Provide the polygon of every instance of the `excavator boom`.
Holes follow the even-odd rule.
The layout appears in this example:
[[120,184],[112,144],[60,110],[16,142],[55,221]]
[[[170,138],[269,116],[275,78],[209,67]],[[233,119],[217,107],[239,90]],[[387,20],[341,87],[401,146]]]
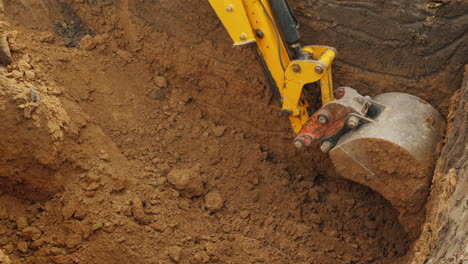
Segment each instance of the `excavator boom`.
[[[222,22],[236,46],[251,44],[256,46],[260,61],[263,66],[273,94],[275,98],[281,106],[282,110],[289,118],[294,132],[298,133],[313,111],[311,103],[321,97],[321,104],[324,105],[334,100],[332,81],[331,66],[337,52],[332,47],[318,46],[311,46],[301,47],[299,34],[297,29],[298,23],[290,9],[287,1],[281,0],[264,1],[256,0],[209,0],[213,8]],[[317,82],[320,84],[320,93],[310,93],[302,91],[305,85]]]

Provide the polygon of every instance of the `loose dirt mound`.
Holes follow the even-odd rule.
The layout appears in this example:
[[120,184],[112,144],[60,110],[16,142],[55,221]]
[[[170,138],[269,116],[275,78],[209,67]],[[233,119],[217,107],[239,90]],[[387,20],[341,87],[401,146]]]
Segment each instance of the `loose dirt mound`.
[[[63,109],[59,100],[48,95],[49,91],[44,87],[25,83],[20,84],[13,80],[0,76],[1,98],[2,111],[0,117],[2,124],[0,132],[3,136],[0,142],[0,185],[3,190],[12,193],[16,193],[29,198],[43,198],[56,193],[60,188],[62,181],[61,176],[57,171],[64,161],[61,155],[63,151],[64,131],[65,123],[70,123],[70,118]],[[23,59],[20,63],[27,63]]]
[[[4,92],[0,98],[6,102],[0,117],[5,124],[4,134],[15,135],[15,141],[24,142],[15,149],[10,141],[2,139],[0,143],[8,147],[1,154],[11,158],[21,170],[5,174],[8,184],[0,199],[0,247],[14,262],[51,263],[398,263],[409,248],[410,240],[398,221],[396,212],[381,196],[360,185],[337,178],[328,158],[317,151],[306,153],[294,151],[288,123],[272,105],[272,99],[254,55],[249,48],[232,49],[226,33],[206,1],[198,0],[190,3],[169,1],[122,1],[5,1],[5,14],[10,26],[2,25],[0,33],[7,33],[12,55],[12,65],[1,69],[0,79]],[[39,96],[50,100],[37,102],[29,116],[20,115],[20,105],[31,103],[34,97],[30,86],[35,87]],[[15,102],[15,90],[22,91],[21,100]],[[447,100],[438,97],[433,100],[444,106]],[[28,68],[23,70],[21,61],[28,58]],[[17,123],[24,131],[14,134]],[[42,184],[54,177],[53,186]],[[46,126],[49,119],[59,127]],[[341,70],[343,76],[350,76],[350,71]],[[34,175],[24,168],[33,168]],[[39,157],[49,152],[45,160]],[[23,196],[32,193],[38,197]]]

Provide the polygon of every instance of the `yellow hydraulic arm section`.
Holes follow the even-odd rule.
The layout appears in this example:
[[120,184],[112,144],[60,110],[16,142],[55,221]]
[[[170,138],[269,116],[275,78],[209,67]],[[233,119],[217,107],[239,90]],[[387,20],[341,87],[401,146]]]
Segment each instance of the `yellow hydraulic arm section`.
[[331,66],[336,53],[332,47],[318,46],[307,46],[300,48],[305,56],[294,58],[291,51],[291,45],[287,45],[282,37],[282,33],[275,20],[269,1],[265,0],[208,0],[227,30],[235,45],[242,45],[252,43],[256,43],[259,54],[270,78],[279,93],[282,109],[288,116],[294,131],[297,134],[309,117],[308,108],[308,103],[303,92],[303,86],[309,83],[320,82],[322,104],[324,105],[334,100],[333,91]]

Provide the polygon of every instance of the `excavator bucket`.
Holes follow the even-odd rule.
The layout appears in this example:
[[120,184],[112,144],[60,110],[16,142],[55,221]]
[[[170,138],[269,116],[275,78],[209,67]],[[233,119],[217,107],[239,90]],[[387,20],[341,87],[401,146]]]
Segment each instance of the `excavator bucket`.
[[334,148],[330,150],[329,154],[337,171],[341,176],[369,187],[381,194],[399,211],[400,222],[409,229],[418,223],[417,218],[425,202],[430,186],[432,171],[434,167],[437,145],[441,139],[445,122],[436,109],[418,97],[403,93],[386,93],[372,98],[381,108],[380,113],[373,118],[375,122],[366,123],[340,137]]

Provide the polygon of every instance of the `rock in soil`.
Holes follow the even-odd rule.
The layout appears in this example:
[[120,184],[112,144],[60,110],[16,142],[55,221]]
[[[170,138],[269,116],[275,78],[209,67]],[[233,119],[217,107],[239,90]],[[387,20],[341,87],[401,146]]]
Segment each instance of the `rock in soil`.
[[146,215],[143,208],[143,204],[141,200],[137,198],[135,198],[133,202],[132,210],[132,214],[137,222],[141,223],[146,225],[146,224],[150,223],[150,219],[148,215]]
[[205,195],[205,205],[208,210],[212,212],[218,211],[219,210],[223,207],[224,201],[223,197],[221,195],[218,191],[211,191]]
[[79,44],[79,48],[85,50],[85,51],[89,51],[95,48],[97,44],[92,36],[88,35],[86,35],[81,39]]
[[17,245],[17,248],[20,252],[25,253],[28,251],[28,247],[29,247],[27,242],[25,241],[19,241]]
[[222,126],[222,125],[220,126],[216,126],[212,127],[213,134],[217,137],[221,137],[224,133],[226,129],[226,126]]
[[204,190],[204,185],[203,180],[200,174],[193,171],[189,169],[174,169],[168,173],[167,178],[170,183],[183,195],[189,197],[199,196],[203,194]]
[[168,84],[167,81],[167,79],[163,76],[155,76],[154,78],[154,82],[157,87],[162,88],[166,88]]
[[29,225],[28,222],[27,218],[21,216],[17,218],[16,223],[18,229],[21,230],[25,228]]
[[32,240],[34,241],[40,238],[42,233],[41,230],[36,227],[30,226],[28,226],[22,230],[22,237],[27,240]]
[[183,250],[179,247],[175,246],[168,249],[168,255],[172,261],[176,262],[174,263],[179,263],[182,251]]
[[196,262],[196,263],[200,263],[202,264],[207,263],[210,259],[207,253],[205,252],[207,251],[201,251],[196,253],[195,252],[194,259]]

